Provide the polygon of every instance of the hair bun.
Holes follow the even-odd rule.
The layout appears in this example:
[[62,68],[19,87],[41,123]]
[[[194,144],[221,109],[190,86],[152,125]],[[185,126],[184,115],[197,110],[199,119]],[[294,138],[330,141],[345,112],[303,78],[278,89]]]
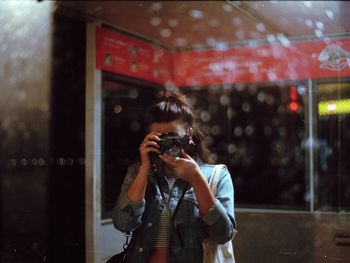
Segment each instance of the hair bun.
[[191,104],[184,94],[181,93],[177,90],[164,90],[166,91],[161,91],[159,95],[159,100],[162,101],[172,101],[178,104],[186,105],[192,108],[192,106]]

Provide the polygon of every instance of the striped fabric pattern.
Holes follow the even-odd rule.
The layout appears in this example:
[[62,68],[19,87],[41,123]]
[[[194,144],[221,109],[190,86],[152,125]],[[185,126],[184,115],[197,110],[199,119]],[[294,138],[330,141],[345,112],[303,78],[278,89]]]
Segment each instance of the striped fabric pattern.
[[[156,236],[154,240],[153,247],[169,247],[169,237],[171,218],[171,214],[169,206],[169,202],[168,201],[160,217],[160,222],[158,235]],[[176,179],[172,177],[168,177],[167,180],[169,188],[170,189],[172,189]]]
[[153,247],[169,247],[169,230],[170,220],[171,218],[169,209],[168,204],[163,210],[163,211],[160,218],[160,226],[158,234],[155,239],[154,242]]

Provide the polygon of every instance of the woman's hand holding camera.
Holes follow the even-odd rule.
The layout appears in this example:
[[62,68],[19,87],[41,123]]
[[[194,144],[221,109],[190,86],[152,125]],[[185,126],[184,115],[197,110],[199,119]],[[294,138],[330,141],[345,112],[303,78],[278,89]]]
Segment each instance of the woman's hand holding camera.
[[130,185],[127,191],[127,195],[130,200],[134,202],[140,201],[144,198],[148,179],[150,168],[151,170],[151,162],[149,154],[153,152],[155,153],[159,153],[159,146],[157,142],[160,141],[160,133],[150,132],[144,139],[139,148],[140,154],[140,166],[136,176],[132,183]]
[[150,132],[144,139],[139,148],[140,154],[141,167],[145,168],[143,169],[149,170],[151,166],[150,155],[150,153],[160,153],[159,146],[158,142],[162,140],[158,137],[162,134],[154,132]]
[[197,181],[202,179],[202,175],[199,167],[197,163],[182,149],[181,152],[182,158],[178,157],[173,157],[168,154],[164,153],[160,155],[159,154],[159,158],[165,162],[176,174],[178,177],[188,182],[192,185],[196,184]]
[[215,198],[209,187],[209,186],[198,165],[191,157],[182,150],[181,149],[182,158],[178,157],[173,157],[167,154],[162,154],[158,157],[163,160],[171,169],[173,169],[177,176],[182,179],[190,183],[194,189],[199,205],[200,214],[205,215],[214,204],[215,202]]

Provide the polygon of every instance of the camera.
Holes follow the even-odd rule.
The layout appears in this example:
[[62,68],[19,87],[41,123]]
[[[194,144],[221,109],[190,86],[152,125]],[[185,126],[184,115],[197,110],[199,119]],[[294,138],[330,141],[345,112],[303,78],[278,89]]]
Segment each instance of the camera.
[[[191,137],[187,135],[184,136],[180,136],[177,132],[168,132],[166,133],[162,133],[159,138],[162,140],[156,143],[158,143],[160,147],[160,149],[159,147],[161,153],[166,153],[174,157],[180,157],[181,155],[181,151],[182,149],[188,154],[192,156],[195,152],[195,145]],[[151,153],[151,157],[158,157],[158,154]]]

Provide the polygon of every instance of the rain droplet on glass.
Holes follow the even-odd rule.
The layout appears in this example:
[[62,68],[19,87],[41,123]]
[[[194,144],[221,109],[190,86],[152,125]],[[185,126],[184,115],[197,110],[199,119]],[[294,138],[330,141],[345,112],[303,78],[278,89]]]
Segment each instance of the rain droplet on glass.
[[237,148],[235,144],[229,144],[227,148],[227,151],[231,154],[235,153],[237,150]]
[[203,122],[207,122],[210,121],[211,117],[211,114],[206,111],[202,111],[200,115],[200,117]]
[[317,29],[315,29],[315,32],[314,30],[316,36],[321,38],[323,36],[323,32],[321,30]]
[[233,7],[229,4],[225,3],[224,5],[223,3],[223,9],[225,12],[229,12],[233,11]]
[[256,25],[256,29],[260,32],[264,32],[266,29],[265,24],[263,23],[257,23]]
[[117,105],[113,108],[113,112],[117,114],[122,112],[122,106],[121,105]]
[[160,11],[162,7],[162,3],[160,2],[154,2],[156,3],[152,3],[151,7],[150,5],[150,10],[154,12],[158,12]]
[[172,33],[170,29],[166,28],[164,28],[160,30],[160,34],[163,38],[167,38],[171,36]]
[[328,18],[332,20],[335,18],[334,13],[330,10],[326,10],[325,13]]
[[238,17],[236,17],[232,19],[232,23],[236,26],[240,26],[242,23],[241,19]]
[[150,24],[154,26],[159,26],[161,23],[161,19],[158,17],[152,17],[150,21]]
[[221,95],[219,101],[222,106],[226,106],[230,103],[230,99],[227,95],[223,94],[225,95]]
[[324,28],[324,24],[320,21],[316,21],[316,23],[315,23],[317,28],[321,30],[325,29]]
[[24,159],[21,159],[21,165],[23,166],[27,166],[28,163],[26,159],[22,158]]
[[238,128],[237,126],[234,130],[234,135],[235,137],[239,137],[242,136],[243,132],[243,129],[242,128],[238,126]]
[[203,11],[195,9],[193,10],[191,10],[190,13],[191,17],[195,19],[200,19],[204,18],[205,15]]
[[169,19],[167,22],[170,27],[174,28],[178,26],[179,25],[179,21],[177,19],[171,18],[173,19]]
[[208,23],[210,25],[208,26],[214,27],[214,28],[219,26],[220,25],[220,21],[216,18],[212,18],[214,19],[210,19]]
[[310,28],[314,27],[313,26],[313,21],[308,19],[306,20],[305,21],[305,25]]
[[311,1],[305,1],[303,2],[306,7],[311,9],[312,5]]

